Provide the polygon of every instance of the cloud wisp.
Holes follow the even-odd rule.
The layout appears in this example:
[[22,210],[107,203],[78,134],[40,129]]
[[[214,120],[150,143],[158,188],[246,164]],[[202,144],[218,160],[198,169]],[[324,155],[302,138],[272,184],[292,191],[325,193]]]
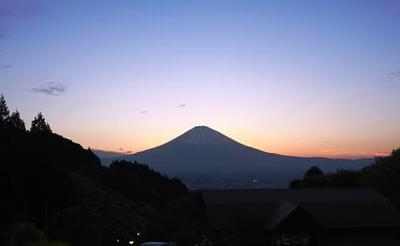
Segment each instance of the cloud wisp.
[[130,154],[134,152],[130,150],[126,150],[122,148],[119,148],[118,151],[125,154]]
[[8,64],[2,64],[4,65],[0,65],[0,69],[8,69],[12,68],[12,65]]
[[19,18],[19,19],[23,18],[28,19],[38,15],[37,14],[41,12],[41,8],[42,2],[41,0],[17,0],[19,1],[13,0],[1,0],[0,9],[0,19],[6,19]]
[[397,86],[400,82],[400,70],[396,70],[398,71],[393,71],[388,74],[388,76],[390,83],[389,81],[389,85],[388,87],[392,89],[393,88],[397,87]]
[[65,93],[66,89],[65,85],[62,84],[56,81],[52,81],[54,82],[48,82],[45,86],[41,87],[36,87],[31,90],[34,93],[38,93],[50,96],[59,96]]
[[389,73],[389,77],[396,78],[400,78],[400,70],[396,70],[398,71],[393,71]]
[[0,0],[0,38],[6,38],[11,28],[13,30],[14,24],[9,24],[21,20],[30,21],[31,19],[36,17],[41,11],[41,0]]
[[176,107],[181,108],[186,108],[187,106],[187,104],[180,104]]

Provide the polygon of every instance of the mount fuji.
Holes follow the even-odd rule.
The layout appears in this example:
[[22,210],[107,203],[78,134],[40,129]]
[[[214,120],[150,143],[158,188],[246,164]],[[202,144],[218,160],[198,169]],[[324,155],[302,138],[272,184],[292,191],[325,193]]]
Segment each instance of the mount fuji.
[[171,176],[186,177],[190,176],[205,177],[210,175],[219,176],[244,176],[248,177],[261,176],[266,178],[272,182],[278,178],[280,182],[287,182],[292,179],[301,177],[308,168],[312,166],[317,166],[326,172],[333,172],[338,169],[359,169],[372,163],[373,159],[362,159],[354,160],[288,156],[272,153],[265,152],[242,144],[228,137],[221,133],[206,126],[197,126],[168,142],[157,147],[130,155],[126,155],[115,158],[112,160],[123,160],[136,161],[147,164],[155,170]]

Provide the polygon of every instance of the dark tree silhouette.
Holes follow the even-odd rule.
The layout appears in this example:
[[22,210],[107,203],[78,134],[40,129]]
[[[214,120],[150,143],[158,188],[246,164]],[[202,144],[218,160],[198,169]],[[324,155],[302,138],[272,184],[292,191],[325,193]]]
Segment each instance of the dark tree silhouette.
[[363,186],[376,188],[384,194],[392,199],[397,206],[400,207],[400,148],[393,150],[391,154],[387,156],[377,157],[374,164],[361,170],[361,175],[360,185]]
[[295,180],[290,181],[289,186],[290,189],[301,188],[303,185],[303,181],[299,179],[295,179]]
[[59,242],[54,242],[48,241],[45,234],[32,223],[22,222],[18,223],[11,228],[9,238],[7,244],[9,246],[69,246],[65,243]]
[[9,112],[5,99],[3,95],[1,95],[0,98],[0,128],[4,128],[6,124],[6,122],[9,116]]
[[328,180],[329,184],[330,187],[339,188],[354,188],[359,186],[360,184],[361,171],[348,170],[340,169],[336,171],[336,173],[325,176]]
[[303,179],[301,180],[297,179],[290,182],[289,184],[289,188],[321,188],[326,186],[326,182],[327,182],[326,178],[322,170],[316,166],[311,166],[306,172]]
[[12,113],[10,117],[9,117],[7,121],[7,125],[12,128],[23,130],[25,131],[26,130],[24,121],[20,118],[20,115],[18,111],[16,109],[16,111]]
[[318,188],[325,187],[326,185],[326,178],[324,175],[323,171],[319,168],[315,166],[309,168],[305,174],[303,181],[303,187],[308,188]]
[[116,239],[120,239],[121,246],[134,238],[136,245],[145,240],[177,241],[181,245],[188,245],[197,238],[205,216],[196,195],[190,193],[179,179],[166,177],[143,164],[120,161],[114,163],[109,167],[102,167],[98,158],[91,151],[57,134],[53,134],[43,115],[39,113],[32,122],[30,132],[18,129],[24,129],[24,124],[17,110],[10,115],[3,96],[1,99],[1,119],[4,127],[0,127],[0,192],[1,196],[0,211],[0,245],[42,245],[55,246],[66,245],[56,241],[61,241],[76,246],[93,245],[91,246],[117,245]]
[[313,167],[310,167],[307,171],[304,176],[304,178],[316,176],[323,176],[324,174],[322,170],[320,168],[316,166],[311,166]]
[[30,130],[31,133],[52,133],[52,131],[48,123],[46,122],[44,117],[42,113],[38,113],[38,114],[34,119],[32,122]]
[[339,169],[334,173],[326,175],[317,167],[311,167],[304,176],[303,180],[292,180],[289,185],[290,188],[322,188],[326,187],[333,188],[355,188],[359,187],[364,188],[374,188],[381,192],[386,196],[400,209],[400,147],[392,151],[390,155],[386,156],[376,157],[375,163],[358,171],[355,171]]

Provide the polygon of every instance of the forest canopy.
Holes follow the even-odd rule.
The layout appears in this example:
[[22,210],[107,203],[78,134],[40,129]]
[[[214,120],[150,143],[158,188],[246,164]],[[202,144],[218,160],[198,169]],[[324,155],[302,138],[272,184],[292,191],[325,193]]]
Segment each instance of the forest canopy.
[[0,175],[0,191],[2,195],[0,229],[0,245],[75,245],[115,245],[117,241],[122,242],[133,241],[137,243],[147,239],[184,242],[194,240],[199,219],[194,217],[200,213],[193,212],[198,201],[196,193],[190,193],[179,179],[167,177],[153,170],[144,164],[121,161],[112,163],[110,167],[101,167],[99,158],[91,151],[57,134],[53,133],[43,114],[39,112],[32,122],[28,131],[17,110],[10,114],[5,99],[1,95],[0,100],[0,154],[1,158]]

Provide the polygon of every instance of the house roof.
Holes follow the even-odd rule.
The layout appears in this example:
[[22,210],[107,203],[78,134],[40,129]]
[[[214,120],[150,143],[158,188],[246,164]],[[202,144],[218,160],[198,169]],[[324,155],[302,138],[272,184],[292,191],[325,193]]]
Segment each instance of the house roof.
[[280,202],[275,209],[275,210],[268,222],[266,224],[266,229],[272,229],[274,228],[282,222],[286,218],[291,214],[296,211],[296,209],[300,208],[301,207],[297,204],[289,202],[283,202],[285,201],[281,202]]
[[230,227],[238,218],[238,216],[245,216],[252,219],[256,223],[270,229],[275,225],[288,216],[299,206],[313,216],[323,227],[330,228],[354,228],[377,227],[389,227],[400,226],[400,214],[387,198],[376,191],[371,189],[296,189],[292,190],[276,189],[259,189],[257,190],[203,190],[201,193],[206,209],[210,226],[215,229],[220,229]]

